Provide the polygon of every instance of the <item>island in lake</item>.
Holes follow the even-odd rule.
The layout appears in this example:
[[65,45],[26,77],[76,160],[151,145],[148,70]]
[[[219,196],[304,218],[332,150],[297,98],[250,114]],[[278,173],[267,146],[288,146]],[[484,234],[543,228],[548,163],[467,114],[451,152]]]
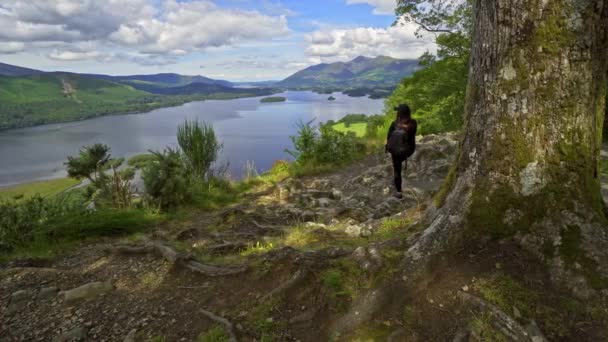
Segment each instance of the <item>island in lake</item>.
[[275,97],[267,97],[260,100],[260,102],[265,103],[286,102],[286,98],[285,97],[281,97],[277,96]]

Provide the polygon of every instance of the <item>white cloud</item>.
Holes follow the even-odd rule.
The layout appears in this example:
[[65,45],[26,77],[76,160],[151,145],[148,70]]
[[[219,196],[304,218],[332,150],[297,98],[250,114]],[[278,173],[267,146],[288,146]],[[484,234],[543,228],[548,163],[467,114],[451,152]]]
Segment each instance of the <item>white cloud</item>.
[[[12,50],[21,45],[21,49],[48,43],[58,44],[65,43],[76,45],[85,42],[93,42],[97,45],[107,48],[118,48],[140,54],[173,56],[169,60],[177,56],[182,56],[194,51],[217,47],[230,46],[252,41],[271,40],[289,33],[286,15],[269,16],[255,11],[220,8],[208,0],[196,0],[188,2],[179,2],[175,0],[107,0],[103,1],[93,0],[4,0],[0,14],[0,44],[12,44]],[[70,60],[97,59],[107,55],[96,52],[67,49],[48,53],[49,58],[63,61]],[[135,61],[144,61],[137,57]]]
[[353,4],[368,4],[375,8],[374,9],[373,13],[379,15],[395,15],[395,9],[397,5],[397,0],[346,0],[346,3],[350,5]]
[[364,27],[349,29],[333,29],[325,31],[316,31],[307,36],[308,45],[307,53],[313,60],[327,62],[351,59],[360,55],[371,57],[383,55],[398,58],[414,59],[420,57],[426,50],[435,51],[435,45],[432,38],[428,36],[419,39],[414,35],[417,28],[416,24],[402,22],[400,25],[383,28]]
[[48,57],[51,59],[61,61],[77,61],[95,59],[101,58],[103,56],[99,52],[95,51],[83,51],[55,50],[48,54]]
[[20,42],[0,42],[0,54],[11,54],[23,51],[26,45]]

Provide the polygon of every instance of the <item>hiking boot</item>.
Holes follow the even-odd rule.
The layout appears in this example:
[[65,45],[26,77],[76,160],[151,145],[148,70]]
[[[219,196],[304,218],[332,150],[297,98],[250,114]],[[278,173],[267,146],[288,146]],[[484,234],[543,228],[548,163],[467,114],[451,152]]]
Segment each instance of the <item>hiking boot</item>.
[[403,197],[403,196],[402,192],[396,192],[394,195],[394,197],[398,199],[402,199]]

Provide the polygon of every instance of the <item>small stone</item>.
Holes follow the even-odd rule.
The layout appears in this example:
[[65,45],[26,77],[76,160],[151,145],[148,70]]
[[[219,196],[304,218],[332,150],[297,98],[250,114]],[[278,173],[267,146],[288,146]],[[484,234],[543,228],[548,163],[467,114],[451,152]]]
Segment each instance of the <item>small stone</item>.
[[469,287],[470,286],[466,285],[462,287],[462,289],[464,292],[468,292],[469,291]]
[[270,317],[266,319],[266,322],[269,323],[273,323],[274,321],[275,320],[271,317]]

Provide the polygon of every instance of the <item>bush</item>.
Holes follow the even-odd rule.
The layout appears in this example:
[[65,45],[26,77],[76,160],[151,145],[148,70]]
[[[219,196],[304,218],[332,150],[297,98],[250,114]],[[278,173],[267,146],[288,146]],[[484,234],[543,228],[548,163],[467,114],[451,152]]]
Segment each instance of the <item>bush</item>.
[[50,199],[46,199],[36,194],[35,196],[19,201],[0,202],[0,251],[11,251],[18,247],[26,246],[34,237],[35,231],[41,226],[45,225],[52,219],[64,216],[82,210],[78,205],[63,198],[59,197]]
[[218,154],[221,149],[221,145],[218,142],[213,127],[204,123],[200,123],[197,121],[186,121],[178,127],[177,138],[179,145],[182,151],[184,160],[189,171],[196,177],[202,180],[206,179],[212,164],[216,161]]
[[166,151],[160,152],[150,152],[156,157],[156,161],[147,165],[143,170],[142,177],[148,198],[150,202],[164,210],[174,208],[188,201],[191,197],[191,191],[190,186],[192,182],[188,171],[183,162],[180,152],[167,147]]
[[312,122],[299,124],[298,135],[291,137],[295,150],[286,152],[291,154],[296,160],[296,167],[303,169],[327,169],[333,166],[340,166],[357,159],[365,154],[366,146],[363,140],[357,138],[354,133],[344,133],[334,130],[331,124],[323,124],[317,129],[312,126]]

